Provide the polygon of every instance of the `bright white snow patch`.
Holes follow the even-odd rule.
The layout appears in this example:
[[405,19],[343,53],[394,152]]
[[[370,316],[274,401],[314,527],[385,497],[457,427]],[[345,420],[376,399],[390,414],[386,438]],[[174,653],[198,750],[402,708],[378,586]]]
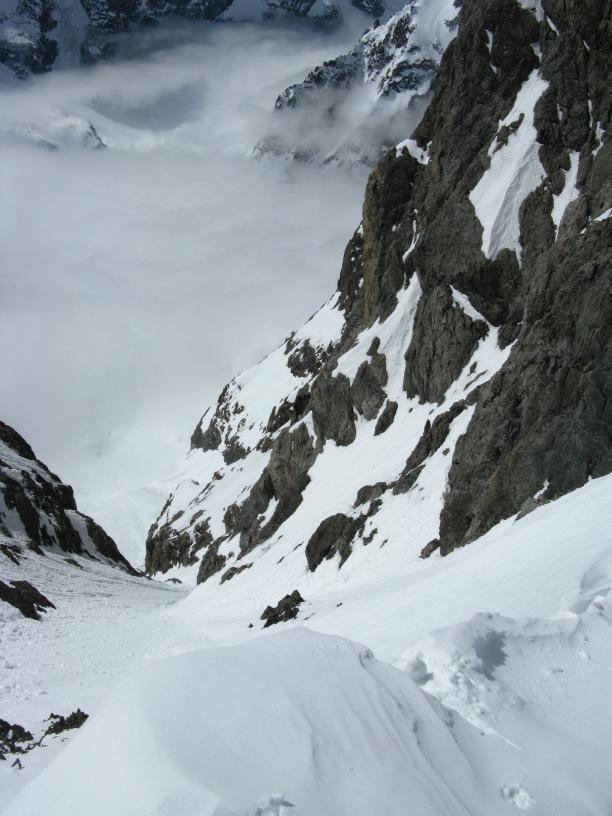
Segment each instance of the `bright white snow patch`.
[[314,348],[320,347],[325,348],[331,343],[338,342],[343,328],[345,317],[338,304],[340,295],[336,294],[315,313],[293,336],[294,343],[299,344],[307,339]]
[[520,206],[527,196],[538,187],[545,175],[539,156],[539,146],[534,121],[534,106],[549,84],[534,69],[519,91],[511,111],[499,124],[499,129],[520,123],[514,132],[508,134],[506,144],[499,146],[497,134],[487,152],[491,159],[491,164],[469,196],[483,229],[482,250],[487,258],[494,259],[504,247],[515,252],[520,263],[521,254],[519,216]]
[[407,259],[414,250],[418,241],[419,235],[417,228],[416,219],[413,219],[412,226],[413,235],[411,243],[407,250],[403,253],[402,258],[402,262],[405,263]]
[[408,138],[396,145],[396,155],[397,157],[401,156],[403,149],[405,148],[411,156],[417,160],[421,164],[428,164],[430,160],[428,149],[424,149],[419,146],[414,139]]
[[466,295],[460,292],[451,286],[452,295],[454,303],[459,306],[470,319],[474,321],[480,321],[484,323],[488,326],[491,326],[484,316],[474,308]]
[[557,237],[560,224],[566,209],[570,202],[576,199],[579,195],[579,191],[576,185],[577,180],[580,155],[577,151],[570,152],[570,169],[565,171],[565,181],[563,189],[558,195],[553,196],[554,201],[551,215],[555,228],[555,234]]
[[[386,356],[387,371],[392,375],[403,370],[403,359],[411,340],[413,322],[421,292],[418,276],[414,273],[408,285],[397,294],[397,306],[391,315],[381,323],[378,318],[373,325],[360,334],[355,345],[339,358],[335,372],[344,374],[351,380],[355,377],[360,365],[366,358],[366,353],[374,338],[378,337],[380,341],[378,352]],[[390,381],[386,389],[389,399],[398,399],[399,393]],[[398,379],[399,391],[401,393],[401,383]]]

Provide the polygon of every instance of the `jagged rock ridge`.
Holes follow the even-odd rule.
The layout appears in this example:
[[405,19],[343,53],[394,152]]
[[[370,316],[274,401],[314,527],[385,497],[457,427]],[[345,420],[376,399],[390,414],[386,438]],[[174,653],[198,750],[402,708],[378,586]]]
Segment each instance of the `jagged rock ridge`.
[[[541,5],[513,0],[465,0],[457,34],[442,58],[432,100],[417,130],[375,168],[367,185],[362,222],[346,249],[336,294],[306,325],[264,361],[229,384],[193,434],[192,479],[177,486],[147,540],[147,568],[152,572],[200,561],[199,581],[219,581],[232,570],[228,592],[239,582],[273,582],[275,598],[298,587],[307,596],[307,583],[323,570],[329,581],[341,564],[372,569],[385,558],[443,554],[469,543],[501,520],[555,498],[612,469],[612,343],[611,178],[609,58],[610,9],[601,4],[545,0]],[[190,557],[167,558],[182,539]],[[204,518],[209,536],[198,539],[195,526]]]

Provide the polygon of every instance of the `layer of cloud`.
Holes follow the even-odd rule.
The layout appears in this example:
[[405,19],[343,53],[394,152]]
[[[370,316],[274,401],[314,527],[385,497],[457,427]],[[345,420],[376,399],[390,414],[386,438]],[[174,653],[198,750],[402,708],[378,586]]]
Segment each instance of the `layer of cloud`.
[[188,444],[188,437],[201,412],[233,374],[261,358],[316,309],[334,288],[345,243],[360,217],[364,172],[320,171],[276,161],[253,162],[245,153],[268,129],[276,93],[311,67],[351,43],[354,31],[336,31],[331,37],[302,28],[165,24],[135,41],[139,47],[114,64],[75,72],[61,72],[0,94],[0,108],[16,134],[40,132],[53,143],[60,122],[91,122],[109,149],[87,150],[61,145],[57,151],[4,143],[0,155],[0,241],[2,260],[0,279],[0,416],[20,429],[43,459],[84,496],[96,496],[139,485],[165,475]]

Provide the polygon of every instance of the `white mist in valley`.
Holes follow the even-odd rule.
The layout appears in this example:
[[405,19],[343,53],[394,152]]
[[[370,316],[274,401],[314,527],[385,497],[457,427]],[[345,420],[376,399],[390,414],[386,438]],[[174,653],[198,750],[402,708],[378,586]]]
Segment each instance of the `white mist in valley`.
[[[300,165],[274,156],[258,162],[248,152],[269,130],[276,94],[320,61],[349,48],[355,35],[354,27],[327,34],[305,27],[187,24],[168,23],[140,34],[130,54],[112,64],[79,71],[61,71],[2,91],[1,202],[0,415],[28,438],[38,455],[72,485],[84,509],[101,514],[112,534],[121,512],[119,499],[104,503],[102,496],[135,490],[172,474],[189,445],[189,435],[201,414],[228,379],[272,350],[333,292],[345,243],[359,220],[366,170]],[[107,148],[85,149],[80,144],[91,122]],[[163,498],[163,490],[144,498],[146,516]],[[135,538],[143,532],[138,519]]]

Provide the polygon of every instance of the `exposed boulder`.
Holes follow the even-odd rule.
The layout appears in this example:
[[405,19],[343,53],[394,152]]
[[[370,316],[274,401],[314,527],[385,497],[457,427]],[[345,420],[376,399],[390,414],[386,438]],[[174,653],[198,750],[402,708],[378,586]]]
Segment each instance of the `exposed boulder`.
[[325,372],[314,381],[311,392],[311,399],[312,413],[315,431],[321,442],[331,439],[339,445],[349,445],[354,441],[356,433],[355,428],[355,417],[351,395],[351,388],[349,379],[343,373],[336,376],[329,375]]
[[26,581],[11,581],[11,587],[0,580],[0,600],[8,603],[13,606],[25,617],[37,620],[41,620],[41,613],[46,611],[50,608],[55,608],[54,604],[34,587],[32,584]]
[[352,553],[352,541],[360,526],[358,521],[340,512],[323,520],[319,525],[309,540],[306,546],[306,558],[310,571],[315,571],[323,560],[332,558],[336,554],[340,555],[340,567]]
[[221,577],[220,582],[222,584],[225,582],[230,580],[252,566],[252,562],[247,563],[239,566],[234,566],[225,571]]
[[379,338],[375,338],[372,343],[367,353],[370,359],[363,362],[360,366],[351,385],[350,392],[353,405],[365,419],[370,420],[376,418],[386,398],[386,393],[384,389],[388,380],[385,355],[378,353],[380,342]]
[[299,606],[305,602],[298,590],[294,590],[291,594],[288,594],[281,599],[275,607],[267,606],[261,616],[261,620],[265,620],[264,628],[294,619],[298,616]]
[[89,716],[79,708],[67,716],[51,713],[48,719],[51,723],[45,731],[45,735],[58,735],[67,731],[79,728],[85,723]]
[[427,559],[435,552],[440,549],[440,543],[439,539],[433,539],[429,542],[423,547],[420,553],[420,559]]
[[4,760],[8,754],[21,754],[29,750],[30,744],[33,740],[33,734],[19,724],[12,724],[0,718],[0,759]]
[[353,506],[354,508],[370,502],[379,498],[390,486],[384,482],[379,482],[372,485],[365,485],[359,489]]
[[383,410],[378,419],[375,426],[374,435],[377,436],[387,431],[394,421],[398,407],[398,403],[391,400],[387,400]]

